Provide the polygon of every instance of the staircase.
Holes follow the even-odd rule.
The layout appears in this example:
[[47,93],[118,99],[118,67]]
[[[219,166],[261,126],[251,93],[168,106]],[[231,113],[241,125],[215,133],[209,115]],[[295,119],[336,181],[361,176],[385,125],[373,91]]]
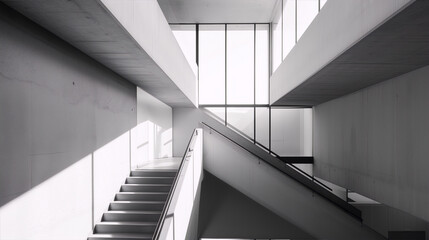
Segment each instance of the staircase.
[[126,178],[125,183],[121,186],[120,191],[115,196],[114,201],[110,203],[108,211],[103,214],[101,222],[95,225],[93,235],[89,236],[88,240],[112,239],[123,240],[136,239],[151,240],[158,223],[160,217],[177,172],[175,169],[154,169],[148,170],[138,169],[131,172],[130,176]]

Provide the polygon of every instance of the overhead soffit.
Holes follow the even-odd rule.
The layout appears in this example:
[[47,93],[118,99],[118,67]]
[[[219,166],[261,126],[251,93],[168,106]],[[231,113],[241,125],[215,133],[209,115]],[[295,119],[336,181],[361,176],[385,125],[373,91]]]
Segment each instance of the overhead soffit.
[[106,9],[102,3],[98,1],[76,0],[34,0],[30,1],[22,0],[1,0],[7,5],[11,7],[88,55],[131,82],[135,84],[163,102],[172,107],[194,107],[194,105],[157,64],[139,45],[134,39]]
[[275,5],[278,0],[158,0],[160,6],[163,11],[166,18],[169,23],[266,23],[271,22],[272,13]]

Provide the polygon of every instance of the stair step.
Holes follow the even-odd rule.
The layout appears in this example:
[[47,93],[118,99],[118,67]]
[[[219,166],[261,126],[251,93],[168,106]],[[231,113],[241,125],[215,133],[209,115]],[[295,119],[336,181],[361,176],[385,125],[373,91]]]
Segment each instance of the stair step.
[[102,222],[95,225],[94,233],[143,233],[152,234],[155,230],[157,223],[155,222]]
[[168,184],[172,184],[174,180],[174,177],[127,177],[126,182],[128,184],[138,184],[149,183]]
[[127,210],[156,211],[162,211],[163,208],[165,203],[164,201],[114,201],[116,202],[111,202],[109,206],[109,210]]
[[122,221],[131,222],[137,221],[138,222],[156,222],[160,219],[161,211],[133,211],[129,210],[123,211],[112,210],[105,213],[103,215],[102,221],[109,221],[118,222]]
[[138,169],[139,170],[135,170],[131,171],[131,176],[151,177],[175,177],[177,172],[177,170],[173,169],[152,170],[148,170]]
[[88,237],[88,240],[102,240],[106,239],[125,240],[133,240],[137,239],[142,240],[152,240],[152,234],[134,234],[120,233],[117,233],[113,234],[95,234]]
[[121,192],[169,192],[171,185],[169,184],[123,184],[121,187]]
[[166,201],[168,194],[167,192],[119,192],[121,193],[117,193],[115,197],[115,201]]

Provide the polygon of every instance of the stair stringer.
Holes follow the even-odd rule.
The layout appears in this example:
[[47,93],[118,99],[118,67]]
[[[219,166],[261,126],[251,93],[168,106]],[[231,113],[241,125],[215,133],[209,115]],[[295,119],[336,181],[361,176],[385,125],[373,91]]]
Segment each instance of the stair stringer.
[[215,132],[205,129],[204,140],[204,169],[268,209],[314,236],[318,239],[328,239],[332,240],[353,239],[359,240],[364,239],[386,239],[324,198],[320,196],[289,177],[246,151]]

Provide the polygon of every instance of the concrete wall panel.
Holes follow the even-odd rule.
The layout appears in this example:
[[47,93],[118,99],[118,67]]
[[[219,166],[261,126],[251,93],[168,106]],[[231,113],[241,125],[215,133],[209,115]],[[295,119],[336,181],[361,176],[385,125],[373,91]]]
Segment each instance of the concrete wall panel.
[[172,32],[168,23],[163,14],[163,13],[156,0],[125,0],[121,1],[109,0],[100,0],[106,7],[130,34],[140,46],[159,66],[172,81],[184,94],[190,101],[193,105],[197,106],[197,80],[195,75]]
[[[106,168],[119,165],[128,172],[129,168],[128,146],[118,151],[115,144],[115,154],[110,156],[111,163],[104,158],[98,158],[96,165],[102,167],[93,169],[93,153],[100,149],[114,149],[108,143],[127,132],[136,125],[136,87],[76,49],[2,4],[0,8],[0,180],[0,239],[84,239],[92,231],[93,213],[92,185],[93,171],[107,173]],[[111,177],[106,175],[100,182]],[[129,143],[127,134],[124,143]]]
[[429,183],[426,176],[429,171],[429,149],[427,145],[429,138],[429,111],[427,105],[429,101],[429,82],[427,78],[429,67],[425,67],[406,74],[317,106],[314,109],[314,156],[315,160],[314,169],[317,176],[354,191],[382,203],[409,213],[429,222]]

